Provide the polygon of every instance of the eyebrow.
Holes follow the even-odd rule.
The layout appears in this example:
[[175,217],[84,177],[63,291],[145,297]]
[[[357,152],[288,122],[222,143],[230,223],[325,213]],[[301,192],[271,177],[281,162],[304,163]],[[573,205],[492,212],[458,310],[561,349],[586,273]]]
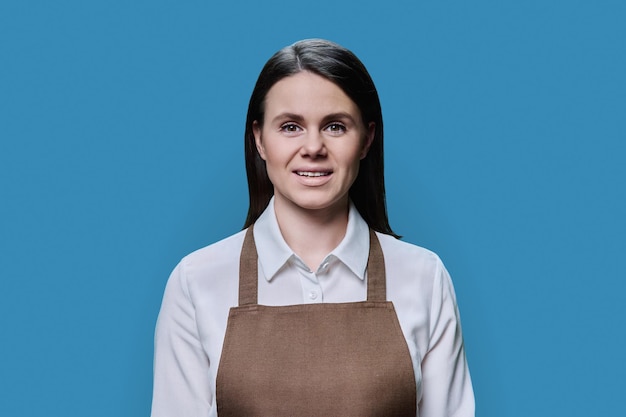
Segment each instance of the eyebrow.
[[[325,116],[321,119],[325,123],[334,120],[343,119],[347,119],[356,124],[356,122],[350,113],[344,112],[338,112],[336,113],[332,113]],[[272,121],[274,122],[278,120],[285,119],[292,120],[296,122],[301,123],[304,121],[304,117],[302,115],[288,112],[284,112],[276,116]]]
[[286,112],[280,114],[273,118],[272,122],[274,122],[281,119],[286,119],[295,121],[300,123],[304,120],[303,116],[298,114]]
[[341,119],[347,119],[353,123],[357,123],[356,122],[350,113],[344,112],[339,112],[337,113],[333,113],[328,115],[323,118],[324,121],[329,121]]

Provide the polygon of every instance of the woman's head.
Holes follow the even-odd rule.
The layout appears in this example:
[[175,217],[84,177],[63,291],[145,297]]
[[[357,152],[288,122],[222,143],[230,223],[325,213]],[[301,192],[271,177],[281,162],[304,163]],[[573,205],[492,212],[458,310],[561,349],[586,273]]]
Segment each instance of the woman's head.
[[265,162],[258,153],[255,141],[253,125],[263,126],[265,114],[265,99],[272,86],[283,79],[303,71],[307,71],[325,78],[339,87],[357,105],[364,126],[374,125],[375,130],[368,154],[361,160],[358,174],[349,191],[350,197],[369,226],[378,231],[393,234],[389,226],[386,212],[383,165],[383,122],[379,98],[373,82],[366,69],[359,59],[350,51],[334,43],[318,39],[312,39],[298,42],[279,51],[270,58],[261,71],[250,100],[245,129],[245,154],[250,200],[250,206],[244,228],[254,223],[267,205],[274,192],[273,186],[267,174]]

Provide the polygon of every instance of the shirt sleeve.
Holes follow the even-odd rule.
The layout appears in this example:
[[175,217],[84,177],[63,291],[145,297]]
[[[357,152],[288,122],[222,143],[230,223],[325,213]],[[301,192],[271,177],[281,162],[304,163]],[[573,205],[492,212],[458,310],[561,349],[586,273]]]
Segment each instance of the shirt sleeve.
[[183,260],[173,271],[167,283],[156,327],[155,342],[152,417],[189,417],[208,416],[210,407],[213,400],[210,388],[209,360],[201,345],[196,322],[195,310],[188,289]]
[[465,354],[458,309],[454,289],[449,275],[442,263],[438,261],[439,265],[437,271],[433,287],[429,327],[430,339],[428,350],[422,361],[423,394],[419,405],[421,417],[473,417],[475,413],[474,395]]

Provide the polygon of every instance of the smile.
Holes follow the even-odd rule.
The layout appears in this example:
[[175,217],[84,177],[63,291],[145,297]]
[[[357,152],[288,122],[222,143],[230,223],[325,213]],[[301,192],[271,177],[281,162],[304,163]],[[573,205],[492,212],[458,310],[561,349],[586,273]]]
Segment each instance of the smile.
[[300,176],[307,177],[316,177],[327,176],[331,174],[331,172],[323,171],[325,172],[317,171],[296,171],[295,173]]

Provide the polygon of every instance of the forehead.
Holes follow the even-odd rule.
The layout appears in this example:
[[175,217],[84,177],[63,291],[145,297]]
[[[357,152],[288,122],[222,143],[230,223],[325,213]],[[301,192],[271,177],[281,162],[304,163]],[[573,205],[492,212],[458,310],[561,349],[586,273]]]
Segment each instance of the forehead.
[[286,112],[312,116],[341,112],[351,113],[356,117],[359,113],[358,107],[345,93],[340,87],[322,76],[306,71],[302,71],[296,74],[283,78],[272,86],[265,97],[265,112],[267,116]]

